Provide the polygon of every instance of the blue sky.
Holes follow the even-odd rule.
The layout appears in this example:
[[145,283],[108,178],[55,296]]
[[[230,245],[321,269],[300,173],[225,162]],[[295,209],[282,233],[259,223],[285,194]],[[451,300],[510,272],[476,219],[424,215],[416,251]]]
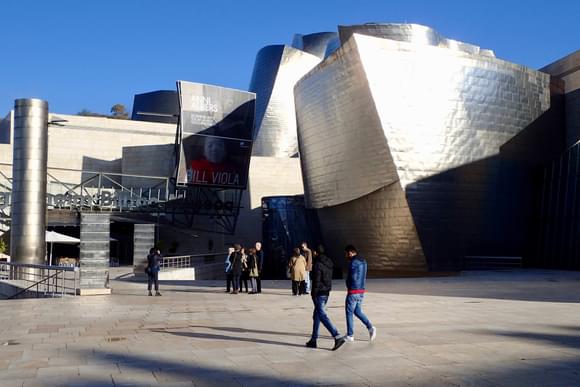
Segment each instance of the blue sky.
[[0,117],[12,108],[14,99],[34,97],[48,100],[52,112],[75,114],[83,109],[106,114],[114,103],[124,103],[130,110],[134,94],[161,89],[174,89],[178,79],[207,83],[242,89],[247,89],[257,51],[264,45],[290,43],[293,34],[336,30],[336,26],[369,22],[411,22],[431,26],[445,36],[495,50],[497,57],[534,68],[539,68],[580,48],[580,0],[561,0],[550,5],[546,0],[510,1],[464,1],[310,0],[237,0],[115,0],[2,0],[0,6]]

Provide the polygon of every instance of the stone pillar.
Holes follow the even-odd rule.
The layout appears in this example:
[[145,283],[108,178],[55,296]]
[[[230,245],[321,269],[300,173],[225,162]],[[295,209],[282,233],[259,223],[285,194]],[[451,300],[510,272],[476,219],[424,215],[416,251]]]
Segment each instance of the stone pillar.
[[11,260],[16,263],[35,264],[45,264],[46,254],[45,230],[46,222],[46,195],[47,173],[48,137],[48,102],[37,99],[17,99],[15,103],[14,118],[14,126],[12,204],[11,213],[11,235],[10,250]]
[[155,246],[155,224],[134,224],[134,256],[133,261],[134,271],[134,275],[138,276],[145,275],[144,270],[147,264],[147,255],[149,254],[149,250]]
[[80,295],[95,295],[110,294],[109,281],[110,238],[110,214],[98,213],[81,213],[80,236]]

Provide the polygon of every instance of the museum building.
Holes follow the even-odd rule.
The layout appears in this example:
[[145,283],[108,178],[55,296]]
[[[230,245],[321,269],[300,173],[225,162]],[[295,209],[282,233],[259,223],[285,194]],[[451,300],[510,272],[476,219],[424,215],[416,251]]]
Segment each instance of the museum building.
[[[292,246],[305,239],[314,244],[325,243],[330,257],[342,268],[344,244],[355,244],[369,261],[369,275],[418,274],[429,272],[457,272],[476,262],[506,263],[516,260],[523,266],[580,270],[580,212],[578,182],[580,163],[580,50],[537,71],[496,57],[493,51],[444,37],[430,27],[413,24],[369,24],[338,27],[338,31],[295,36],[291,45],[266,46],[258,52],[248,90],[255,95],[255,115],[249,138],[223,134],[209,124],[191,131],[192,140],[175,141],[183,120],[182,91],[159,91],[136,95],[131,120],[50,113],[48,118],[47,227],[68,234],[79,225],[79,210],[71,190],[109,191],[113,204],[109,203],[112,239],[110,252],[123,264],[141,265],[143,251],[135,248],[136,225],[154,225],[153,243],[162,244],[165,254],[220,252],[233,241],[249,244],[262,239],[272,266],[283,266]],[[179,146],[190,146],[190,153],[202,148],[195,136],[228,138],[226,145],[244,146],[238,140],[251,141],[244,183],[235,188],[192,185],[178,189]],[[0,124],[0,190],[1,232],[10,232],[10,192],[13,167],[14,114],[12,110]],[[209,94],[213,100],[228,99],[209,93],[209,86],[201,90],[204,111],[212,109]],[[84,212],[107,212],[101,202]],[[228,215],[223,212],[224,202],[236,209]],[[240,147],[236,152],[239,161],[244,150]],[[220,275],[219,269],[206,277]]]

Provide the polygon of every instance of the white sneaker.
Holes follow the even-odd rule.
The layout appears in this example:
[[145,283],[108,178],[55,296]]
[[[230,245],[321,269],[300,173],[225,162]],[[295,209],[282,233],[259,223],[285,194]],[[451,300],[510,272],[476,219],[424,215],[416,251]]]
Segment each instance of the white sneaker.
[[344,336],[344,338],[346,341],[347,342],[354,342],[354,336]]
[[377,331],[376,327],[372,327],[369,331],[370,339],[370,341],[373,341],[376,337]]

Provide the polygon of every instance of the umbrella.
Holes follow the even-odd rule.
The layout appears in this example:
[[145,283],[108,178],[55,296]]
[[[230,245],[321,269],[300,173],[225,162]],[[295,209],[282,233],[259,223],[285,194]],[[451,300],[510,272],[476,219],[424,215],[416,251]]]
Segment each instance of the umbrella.
[[54,243],[67,244],[75,244],[80,243],[80,239],[63,234],[58,233],[53,231],[46,231],[45,238],[46,236],[46,242],[50,244],[50,252],[49,265],[52,265],[52,257],[53,245]]

